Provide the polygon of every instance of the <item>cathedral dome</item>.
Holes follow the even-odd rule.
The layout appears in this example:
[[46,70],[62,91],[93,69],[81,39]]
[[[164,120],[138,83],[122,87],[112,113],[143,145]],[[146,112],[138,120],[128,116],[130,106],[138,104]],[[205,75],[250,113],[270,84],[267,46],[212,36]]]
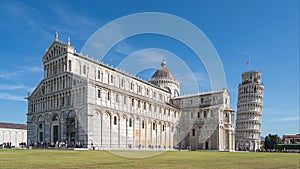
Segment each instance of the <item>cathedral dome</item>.
[[150,81],[149,82],[159,87],[168,91],[171,95],[171,97],[175,97],[180,95],[180,87],[179,83],[176,79],[172,72],[166,68],[166,62],[164,59],[161,64],[161,68],[156,71],[153,75]]
[[156,71],[153,75],[150,81],[165,80],[177,81],[174,76],[172,72],[166,68],[166,62],[164,59],[161,64],[161,68]]

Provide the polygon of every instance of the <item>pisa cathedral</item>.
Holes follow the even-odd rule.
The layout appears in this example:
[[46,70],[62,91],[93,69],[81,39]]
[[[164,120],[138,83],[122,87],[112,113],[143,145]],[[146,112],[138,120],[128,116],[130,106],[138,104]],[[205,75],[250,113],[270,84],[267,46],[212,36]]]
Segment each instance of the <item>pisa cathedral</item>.
[[145,81],[99,62],[76,52],[69,42],[65,43],[58,40],[57,34],[55,40],[42,58],[44,69],[44,77],[33,92],[28,98],[27,129],[27,143],[49,143],[66,142],[69,147],[80,145],[86,148],[107,149],[185,149],[199,150],[204,149],[210,150],[231,151],[235,149],[234,112],[230,107],[230,97],[227,89],[188,95],[180,95],[180,85],[173,74],[167,67],[167,62],[163,60],[159,69],[153,75],[150,81]]

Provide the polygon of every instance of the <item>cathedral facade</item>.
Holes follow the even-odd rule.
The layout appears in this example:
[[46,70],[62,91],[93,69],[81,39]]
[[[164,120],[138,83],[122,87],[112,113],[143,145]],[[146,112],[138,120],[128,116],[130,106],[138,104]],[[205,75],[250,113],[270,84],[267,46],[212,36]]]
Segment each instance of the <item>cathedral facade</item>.
[[57,37],[43,57],[44,71],[44,78],[28,98],[27,129],[27,143],[39,143],[54,144],[60,142],[66,142],[68,146],[73,147],[78,145],[88,148],[93,147],[97,149],[191,149],[204,149],[226,151],[234,150],[234,112],[230,107],[230,97],[226,89],[222,90],[184,96],[180,96],[180,85],[172,73],[167,68],[166,61],[162,61],[161,68],[156,71],[149,82],[145,81],[104,64],[76,52],[70,42],[66,43],[59,41]]

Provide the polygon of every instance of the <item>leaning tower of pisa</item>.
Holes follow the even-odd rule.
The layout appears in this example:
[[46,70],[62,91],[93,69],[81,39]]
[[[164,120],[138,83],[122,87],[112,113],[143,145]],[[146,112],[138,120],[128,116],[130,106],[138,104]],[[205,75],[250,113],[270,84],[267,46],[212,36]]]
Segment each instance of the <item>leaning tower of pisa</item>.
[[264,85],[261,81],[261,72],[251,71],[250,72],[246,72],[242,74],[242,83],[239,85],[237,109],[236,122],[236,148],[239,150],[247,150],[252,151],[256,150],[260,148],[260,138],[261,134],[262,116],[263,99],[264,93]]

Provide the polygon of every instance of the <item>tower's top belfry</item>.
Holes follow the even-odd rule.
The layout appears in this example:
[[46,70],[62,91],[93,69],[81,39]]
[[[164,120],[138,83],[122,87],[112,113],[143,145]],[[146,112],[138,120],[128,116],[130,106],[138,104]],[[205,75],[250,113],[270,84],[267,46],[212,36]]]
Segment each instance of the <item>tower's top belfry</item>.
[[261,83],[261,78],[262,74],[261,72],[253,71],[249,71],[251,72],[246,72],[242,74],[242,84],[257,83]]

